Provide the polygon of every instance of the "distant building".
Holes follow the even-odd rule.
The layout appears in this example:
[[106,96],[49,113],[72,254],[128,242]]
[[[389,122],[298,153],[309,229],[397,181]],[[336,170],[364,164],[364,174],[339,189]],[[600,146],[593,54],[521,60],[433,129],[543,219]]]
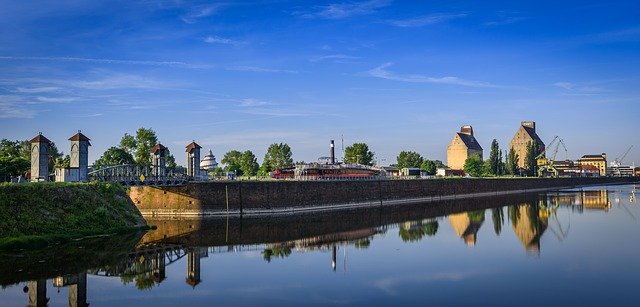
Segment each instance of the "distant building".
[[215,169],[218,165],[218,164],[214,155],[213,155],[211,150],[209,150],[209,152],[200,162],[200,168],[208,171],[211,170]]
[[401,176],[420,176],[421,174],[421,170],[418,168],[402,168],[400,171]]
[[538,143],[538,152],[535,154],[537,155],[545,150],[545,146],[544,142],[540,139],[536,132],[536,125],[534,121],[522,121],[521,125],[512,139],[510,143],[510,148],[513,148],[519,159],[518,161],[518,165],[521,169],[525,167],[525,162],[527,150],[527,146],[531,143]]
[[611,166],[607,168],[607,174],[608,176],[621,177],[629,177],[634,176],[634,175],[637,171],[634,170],[634,166],[626,166],[618,165],[616,166]]
[[466,125],[461,127],[460,132],[455,134],[447,149],[447,163],[449,168],[457,170],[463,170],[466,159],[478,152],[482,158],[483,149],[474,137],[472,126]]
[[436,176],[447,177],[456,176],[460,177],[464,177],[465,175],[464,171],[462,170],[456,170],[448,168],[438,168],[436,172]]
[[603,153],[599,155],[587,155],[581,156],[583,157],[578,160],[578,164],[583,167],[588,165],[593,166],[594,166],[598,169],[600,176],[606,176],[607,174],[607,164],[606,155],[607,154]]
[[200,149],[203,148],[194,141],[186,146],[187,162],[187,176],[192,177],[199,177],[200,173]]
[[400,171],[398,168],[390,166],[382,166],[380,168],[384,174],[389,177],[396,177],[400,176]]

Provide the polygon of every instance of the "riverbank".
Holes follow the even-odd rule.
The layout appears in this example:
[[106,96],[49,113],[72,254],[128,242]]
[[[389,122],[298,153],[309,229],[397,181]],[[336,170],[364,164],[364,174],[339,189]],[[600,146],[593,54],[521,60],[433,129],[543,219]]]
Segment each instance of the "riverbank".
[[342,210],[347,209],[415,203],[423,203],[447,200],[523,193],[595,185],[621,184],[638,182],[639,178],[624,178],[599,177],[595,178],[478,178],[395,180],[323,181],[251,181],[193,182],[183,186],[169,187],[131,187],[129,196],[144,216],[188,216],[211,215],[253,215],[296,214],[304,212]]
[[0,250],[43,247],[49,245],[62,243],[81,238],[134,231],[148,228],[139,211],[128,197],[127,190],[118,184],[102,183],[44,183],[0,184],[0,243]]

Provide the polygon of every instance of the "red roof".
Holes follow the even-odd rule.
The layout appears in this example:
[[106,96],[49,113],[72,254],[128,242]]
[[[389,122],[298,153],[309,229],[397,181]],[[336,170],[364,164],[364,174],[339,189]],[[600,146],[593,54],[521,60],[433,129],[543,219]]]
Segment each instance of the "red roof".
[[193,141],[193,142],[187,145],[186,148],[186,152],[192,153],[191,152],[195,149],[201,149],[202,147]]
[[159,143],[160,144],[157,144],[151,149],[151,153],[155,153],[154,154],[158,151],[162,150],[163,151],[167,149],[166,147]]
[[[79,131],[77,133],[70,138],[68,139],[71,141],[84,141],[88,142],[91,140]],[[88,145],[91,146],[90,142]]]
[[29,142],[34,143],[51,143],[51,141],[45,137],[40,133]]

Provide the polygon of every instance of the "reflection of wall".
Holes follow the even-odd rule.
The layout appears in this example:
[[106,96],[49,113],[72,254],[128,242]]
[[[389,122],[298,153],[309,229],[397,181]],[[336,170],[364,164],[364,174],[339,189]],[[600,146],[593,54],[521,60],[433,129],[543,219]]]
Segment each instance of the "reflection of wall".
[[608,190],[595,190],[593,191],[583,191],[580,196],[581,196],[581,202],[584,208],[591,209],[602,209],[606,211],[610,208],[610,205],[608,195]]
[[516,235],[520,240],[527,251],[534,252],[540,252],[540,239],[547,227],[548,223],[546,215],[541,217],[537,208],[529,205],[520,205],[510,208],[517,211],[517,218],[512,219],[512,226]]
[[148,243],[191,233],[197,231],[201,228],[201,219],[190,219],[186,218],[182,219],[177,218],[165,219],[156,219],[152,217],[146,217],[145,219],[149,225],[158,227],[158,228],[147,232],[142,239],[140,243]]

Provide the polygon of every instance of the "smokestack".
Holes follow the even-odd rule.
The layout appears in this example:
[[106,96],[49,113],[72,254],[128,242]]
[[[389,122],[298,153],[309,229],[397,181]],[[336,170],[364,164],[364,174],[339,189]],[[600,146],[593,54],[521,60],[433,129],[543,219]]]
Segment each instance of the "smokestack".
[[335,164],[335,149],[334,140],[331,140],[330,143],[330,156],[331,164]]

